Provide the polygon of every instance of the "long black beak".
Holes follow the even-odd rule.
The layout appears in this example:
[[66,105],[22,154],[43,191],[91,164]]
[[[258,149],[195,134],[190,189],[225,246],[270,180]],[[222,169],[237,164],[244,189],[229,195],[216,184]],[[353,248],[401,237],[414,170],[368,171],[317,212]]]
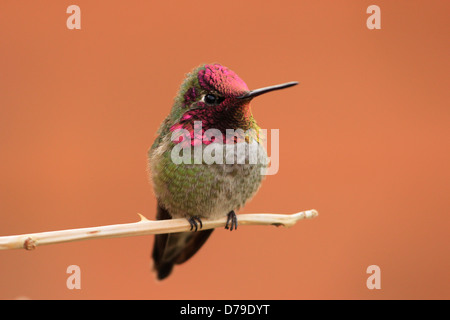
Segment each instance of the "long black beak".
[[286,88],[291,87],[298,84],[298,82],[289,82],[287,83],[281,84],[262,88],[250,91],[247,93],[241,96],[237,97],[237,99],[249,99],[266,93],[269,92]]

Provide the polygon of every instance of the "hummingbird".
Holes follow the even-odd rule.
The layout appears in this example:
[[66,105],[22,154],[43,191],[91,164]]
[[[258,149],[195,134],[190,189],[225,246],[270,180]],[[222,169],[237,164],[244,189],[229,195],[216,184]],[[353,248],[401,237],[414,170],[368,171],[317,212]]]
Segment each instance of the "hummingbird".
[[[291,82],[250,91],[246,84],[236,73],[224,66],[216,63],[201,65],[187,74],[176,96],[170,113],[161,124],[154,142],[148,152],[148,164],[150,176],[157,202],[157,220],[177,218],[186,218],[191,226],[191,231],[156,235],[152,251],[153,267],[160,281],[171,274],[174,265],[182,264],[193,256],[207,240],[214,229],[202,230],[202,219],[228,218],[224,229],[235,230],[238,224],[236,213],[249,200],[253,197],[261,185],[268,162],[268,158],[259,136],[259,128],[251,112],[250,105],[252,99],[265,93],[294,86],[299,82]],[[211,163],[201,159],[197,161],[173,161],[174,147],[185,152],[188,160],[194,160],[195,147],[205,151],[213,145],[219,148],[215,150],[216,159],[223,160]],[[257,145],[257,161],[249,162],[249,147],[252,143]],[[210,129],[216,130],[214,136],[206,137]],[[238,131],[242,134],[229,135],[227,130]],[[229,147],[235,148],[234,152],[226,154]],[[242,132],[251,133],[243,136]],[[239,145],[245,148],[238,150]]]

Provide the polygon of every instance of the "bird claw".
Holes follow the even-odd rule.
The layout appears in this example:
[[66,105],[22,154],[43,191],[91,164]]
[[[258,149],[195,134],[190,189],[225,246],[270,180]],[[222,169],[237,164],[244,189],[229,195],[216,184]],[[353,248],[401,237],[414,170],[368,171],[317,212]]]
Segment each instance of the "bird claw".
[[[237,221],[237,217],[234,211],[230,211],[227,216],[227,221],[225,227],[225,229],[230,229],[231,232],[233,229],[237,229],[237,225],[238,225]],[[229,225],[229,223],[230,224],[230,228]],[[231,225],[230,223],[231,222]]]
[[[191,232],[194,228],[194,232],[196,232],[198,229],[198,224],[199,222],[200,226],[200,229],[202,229],[202,222],[199,216],[192,216],[187,219],[191,227],[190,230]],[[196,222],[198,221],[198,223]]]

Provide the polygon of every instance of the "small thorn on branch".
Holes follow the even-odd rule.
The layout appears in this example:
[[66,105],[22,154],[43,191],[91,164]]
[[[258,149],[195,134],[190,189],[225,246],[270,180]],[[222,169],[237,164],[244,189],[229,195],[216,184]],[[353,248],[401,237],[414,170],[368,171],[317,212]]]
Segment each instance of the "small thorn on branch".
[[136,213],[139,215],[140,219],[140,221],[151,221],[146,218],[146,217],[139,213]]

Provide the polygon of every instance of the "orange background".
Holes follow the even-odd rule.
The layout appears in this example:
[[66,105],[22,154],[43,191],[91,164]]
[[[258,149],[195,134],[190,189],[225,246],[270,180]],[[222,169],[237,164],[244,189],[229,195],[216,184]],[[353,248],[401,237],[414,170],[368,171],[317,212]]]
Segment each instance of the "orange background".
[[[255,99],[252,111],[262,129],[280,128],[280,171],[266,178],[260,191],[241,213],[290,213],[315,208],[321,213],[315,220],[301,221],[290,229],[270,227],[240,227],[236,233],[218,229],[195,257],[176,269],[168,280],[157,283],[149,265],[153,236],[97,240],[38,247],[35,251],[16,250],[0,252],[0,299],[26,298],[34,299],[412,299],[450,298],[449,209],[449,21],[450,4],[446,1],[220,1],[73,1],[4,1],[0,2],[0,236],[138,221],[137,211],[153,220],[156,204],[146,171],[146,154],[160,123],[168,113],[184,74],[203,62],[218,62],[236,71],[251,89],[296,80],[302,85]],[[66,29],[66,8],[73,3],[81,7],[81,30]],[[66,289],[66,268],[73,263],[81,267],[81,290]],[[381,267],[381,290],[366,289],[366,268],[373,263]],[[381,7],[381,30],[368,30],[366,8],[373,3]]]

